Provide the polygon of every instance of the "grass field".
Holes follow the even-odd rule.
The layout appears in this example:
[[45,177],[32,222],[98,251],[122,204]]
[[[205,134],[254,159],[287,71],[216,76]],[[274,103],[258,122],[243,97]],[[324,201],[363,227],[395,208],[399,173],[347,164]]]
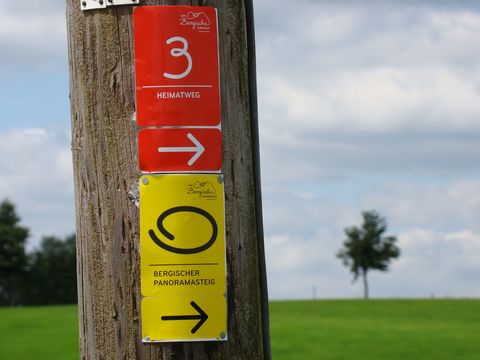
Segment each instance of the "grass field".
[[5,360],[79,360],[78,342],[77,311],[77,306],[47,306],[45,307],[9,308],[0,308],[0,359]]
[[[278,301],[270,303],[272,352],[274,360],[429,360],[480,360],[480,300],[337,300],[333,301]],[[0,308],[0,360],[63,360],[78,359],[77,318],[75,306],[57,306],[10,309]]]
[[271,336],[273,360],[303,360],[310,359],[333,360],[474,360],[480,360],[480,300],[381,300],[359,301],[335,301],[272,302],[270,306],[271,320]]

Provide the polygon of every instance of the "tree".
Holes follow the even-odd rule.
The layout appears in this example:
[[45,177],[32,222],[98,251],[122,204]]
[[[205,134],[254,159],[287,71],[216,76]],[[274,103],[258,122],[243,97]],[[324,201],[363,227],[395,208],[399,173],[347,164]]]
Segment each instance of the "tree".
[[29,230],[24,227],[18,226],[20,219],[16,214],[14,204],[7,200],[3,200],[0,204],[0,305],[18,305],[20,302],[20,287],[27,259],[25,249],[26,240],[29,234]]
[[29,257],[29,264],[25,279],[24,296],[24,303],[29,305],[52,304],[69,304],[77,302],[76,281],[76,254],[75,235],[70,235],[64,239],[60,239],[54,236],[43,237],[40,248],[34,251]]
[[376,211],[371,210],[362,212],[363,222],[361,227],[354,226],[344,229],[347,238],[343,243],[344,247],[337,253],[337,257],[343,260],[344,265],[350,268],[350,270],[354,275],[354,282],[362,275],[364,288],[364,297],[368,300],[369,294],[367,275],[369,270],[374,270],[387,271],[391,260],[400,256],[400,250],[394,243],[398,240],[393,236],[383,236],[387,228],[387,224],[385,218],[380,216]]

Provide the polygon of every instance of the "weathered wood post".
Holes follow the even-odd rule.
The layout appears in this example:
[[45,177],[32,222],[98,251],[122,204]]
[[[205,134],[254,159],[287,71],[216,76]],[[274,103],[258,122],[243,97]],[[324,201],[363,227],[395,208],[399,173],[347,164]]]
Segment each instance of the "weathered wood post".
[[135,96],[132,6],[110,6],[105,9],[82,11],[80,0],[67,0],[72,137],[76,205],[80,341],[81,359],[270,359],[267,294],[263,242],[258,142],[253,14],[252,0],[142,0],[140,5],[192,5],[217,7],[218,13],[220,53],[223,150],[223,170],[225,185],[228,309],[228,326],[229,340],[225,342],[188,342],[157,344],[141,343],[138,182],[140,177],[137,161],[137,126],[135,120]]

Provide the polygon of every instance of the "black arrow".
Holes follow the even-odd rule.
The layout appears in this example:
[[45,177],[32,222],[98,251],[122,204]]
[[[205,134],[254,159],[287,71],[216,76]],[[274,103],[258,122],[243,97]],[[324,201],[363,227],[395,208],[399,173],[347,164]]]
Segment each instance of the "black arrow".
[[208,318],[208,315],[193,301],[191,301],[191,305],[198,313],[198,315],[184,315],[166,316],[162,316],[161,319],[166,321],[179,320],[200,320],[191,331],[192,334],[196,333],[199,328],[205,323]]

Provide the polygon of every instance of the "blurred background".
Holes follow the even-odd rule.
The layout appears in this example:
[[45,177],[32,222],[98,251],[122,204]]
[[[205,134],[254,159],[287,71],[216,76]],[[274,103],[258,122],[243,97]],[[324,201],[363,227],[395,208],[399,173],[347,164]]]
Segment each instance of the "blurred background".
[[[361,210],[375,209],[387,219],[390,233],[397,235],[402,254],[391,266],[390,274],[372,273],[371,294],[378,297],[479,297],[480,247],[480,170],[478,166],[480,116],[480,4],[470,1],[289,1],[255,0],[263,198],[269,289],[271,299],[361,297],[361,284],[351,284],[352,277],[335,255],[345,238],[343,228],[361,222]],[[0,1],[0,199],[8,199],[15,204],[22,225],[30,229],[26,250],[37,249],[43,236],[54,235],[63,238],[74,232],[74,219],[67,58],[64,1],[16,2]]]

